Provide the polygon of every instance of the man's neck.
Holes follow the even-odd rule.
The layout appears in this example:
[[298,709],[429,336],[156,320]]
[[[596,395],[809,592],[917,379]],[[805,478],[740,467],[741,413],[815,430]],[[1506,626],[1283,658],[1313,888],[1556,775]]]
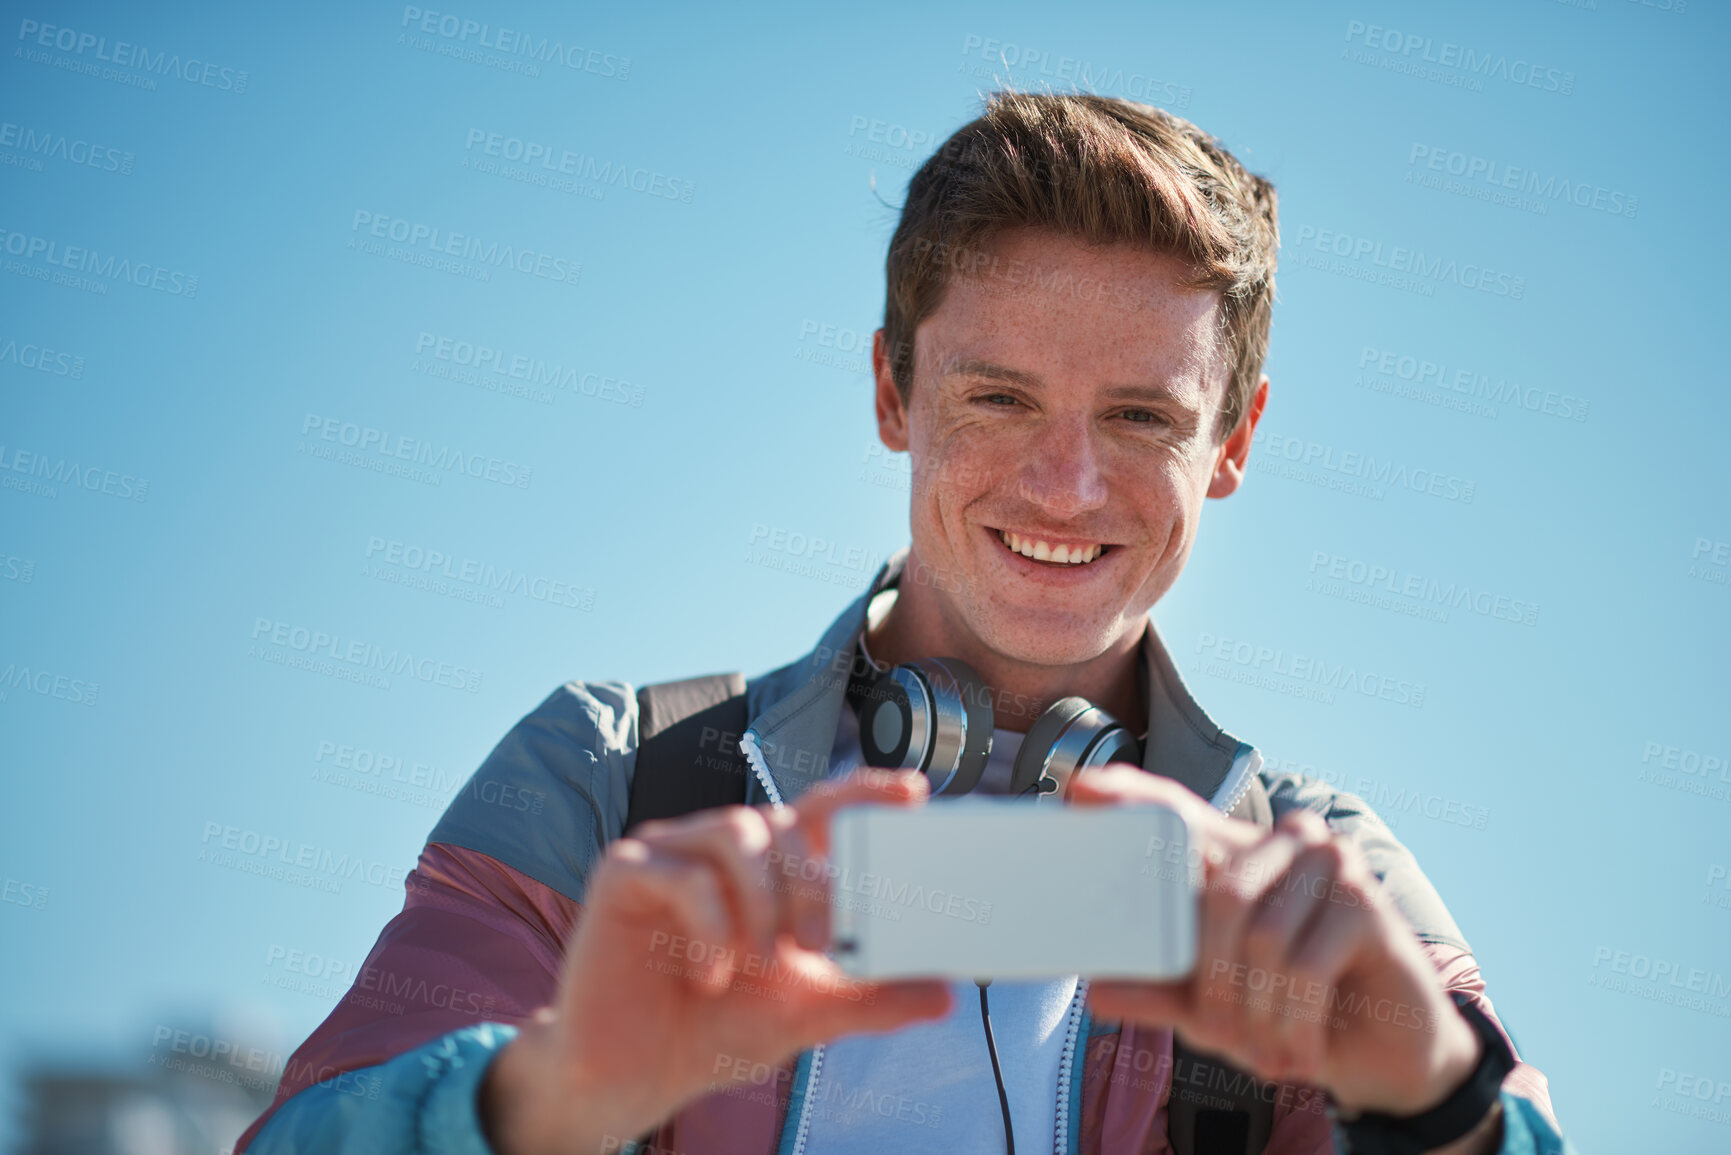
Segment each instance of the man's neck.
[[950,627],[929,589],[904,583],[897,589],[893,604],[881,620],[867,628],[866,643],[875,662],[888,666],[927,657],[956,657],[971,664],[991,690],[995,728],[1025,733],[1045,708],[1062,697],[1081,696],[1105,710],[1136,734],[1146,733],[1147,686],[1141,672],[1142,631],[1132,631],[1105,652],[1085,662],[1066,666],[1031,664],[1006,657],[964,632]]

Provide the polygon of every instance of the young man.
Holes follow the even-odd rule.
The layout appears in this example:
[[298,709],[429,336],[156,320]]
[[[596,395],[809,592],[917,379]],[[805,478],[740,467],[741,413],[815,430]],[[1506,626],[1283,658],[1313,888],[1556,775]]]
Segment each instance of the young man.
[[[617,1152],[647,1134],[655,1151],[812,1155],[883,1150],[1001,1151],[1012,1132],[1026,1150],[1318,1153],[1344,1134],[1358,1151],[1563,1152],[1541,1073],[1508,1057],[1471,950],[1416,862],[1359,800],[1295,775],[1260,773],[1256,752],[1211,721],[1185,689],[1148,615],[1185,565],[1205,501],[1238,489],[1262,408],[1277,236],[1275,191],[1194,126],[1150,107],[1096,97],[999,93],[915,175],[889,252],[886,321],[873,343],[879,437],[912,459],[911,541],[804,658],[746,684],[741,735],[702,734],[716,765],[746,767],[742,804],[641,823],[638,738],[658,727],[621,682],[568,682],[510,731],[430,835],[399,915],[384,929],[353,990],[289,1062],[274,1106],[239,1145],[242,1151]],[[1003,793],[1016,748],[1046,705],[1074,694],[1096,703],[1145,740],[1145,763],[1077,775],[1071,805],[1161,801],[1185,813],[1205,863],[1197,970],[1183,983],[1000,983],[993,987],[1001,1082],[964,983],[852,981],[826,956],[828,887],[789,884],[822,877],[829,816],[849,802],[923,805],[928,787],[919,773],[863,772],[849,672],[942,655],[965,660],[990,688],[996,731],[979,793]]]

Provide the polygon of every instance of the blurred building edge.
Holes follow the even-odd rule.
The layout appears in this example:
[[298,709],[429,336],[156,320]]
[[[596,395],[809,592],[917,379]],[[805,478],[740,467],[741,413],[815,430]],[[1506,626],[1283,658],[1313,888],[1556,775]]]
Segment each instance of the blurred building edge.
[[122,1070],[42,1062],[26,1067],[19,1078],[24,1097],[22,1129],[15,1155],[231,1155],[233,1145],[245,1128],[268,1105],[276,1081],[239,1079],[233,1067],[221,1060],[175,1054],[172,1068],[153,1055],[142,1069]]

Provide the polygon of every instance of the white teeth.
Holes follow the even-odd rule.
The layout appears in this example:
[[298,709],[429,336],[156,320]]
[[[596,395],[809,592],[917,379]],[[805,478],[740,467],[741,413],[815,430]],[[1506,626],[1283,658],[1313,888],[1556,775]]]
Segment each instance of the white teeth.
[[1103,554],[1104,546],[1100,544],[1077,546],[1060,545],[1054,548],[1044,541],[1025,537],[1009,531],[1000,531],[1000,537],[1008,548],[1034,560],[1049,561],[1058,564],[1088,564]]

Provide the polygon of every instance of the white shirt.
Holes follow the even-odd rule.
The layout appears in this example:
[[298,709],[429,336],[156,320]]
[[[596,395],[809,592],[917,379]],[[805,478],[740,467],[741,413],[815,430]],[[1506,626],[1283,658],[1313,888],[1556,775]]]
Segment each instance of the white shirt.
[[[966,979],[952,984],[952,1014],[886,1034],[845,1036],[826,1045],[808,1088],[804,1109],[808,1130],[804,1151],[812,1155],[874,1155],[889,1151],[996,1154],[1005,1151],[1002,1114],[981,1018],[978,986]],[[1019,1151],[1057,1150],[1056,1109],[1059,1070],[1071,1020],[1081,1014],[1077,975],[1054,981],[993,981],[988,992],[992,1026]],[[1007,794],[1014,757],[1024,735],[995,729],[991,757],[975,793]],[[842,777],[862,764],[857,717],[851,708],[843,710],[831,759],[831,776]]]

